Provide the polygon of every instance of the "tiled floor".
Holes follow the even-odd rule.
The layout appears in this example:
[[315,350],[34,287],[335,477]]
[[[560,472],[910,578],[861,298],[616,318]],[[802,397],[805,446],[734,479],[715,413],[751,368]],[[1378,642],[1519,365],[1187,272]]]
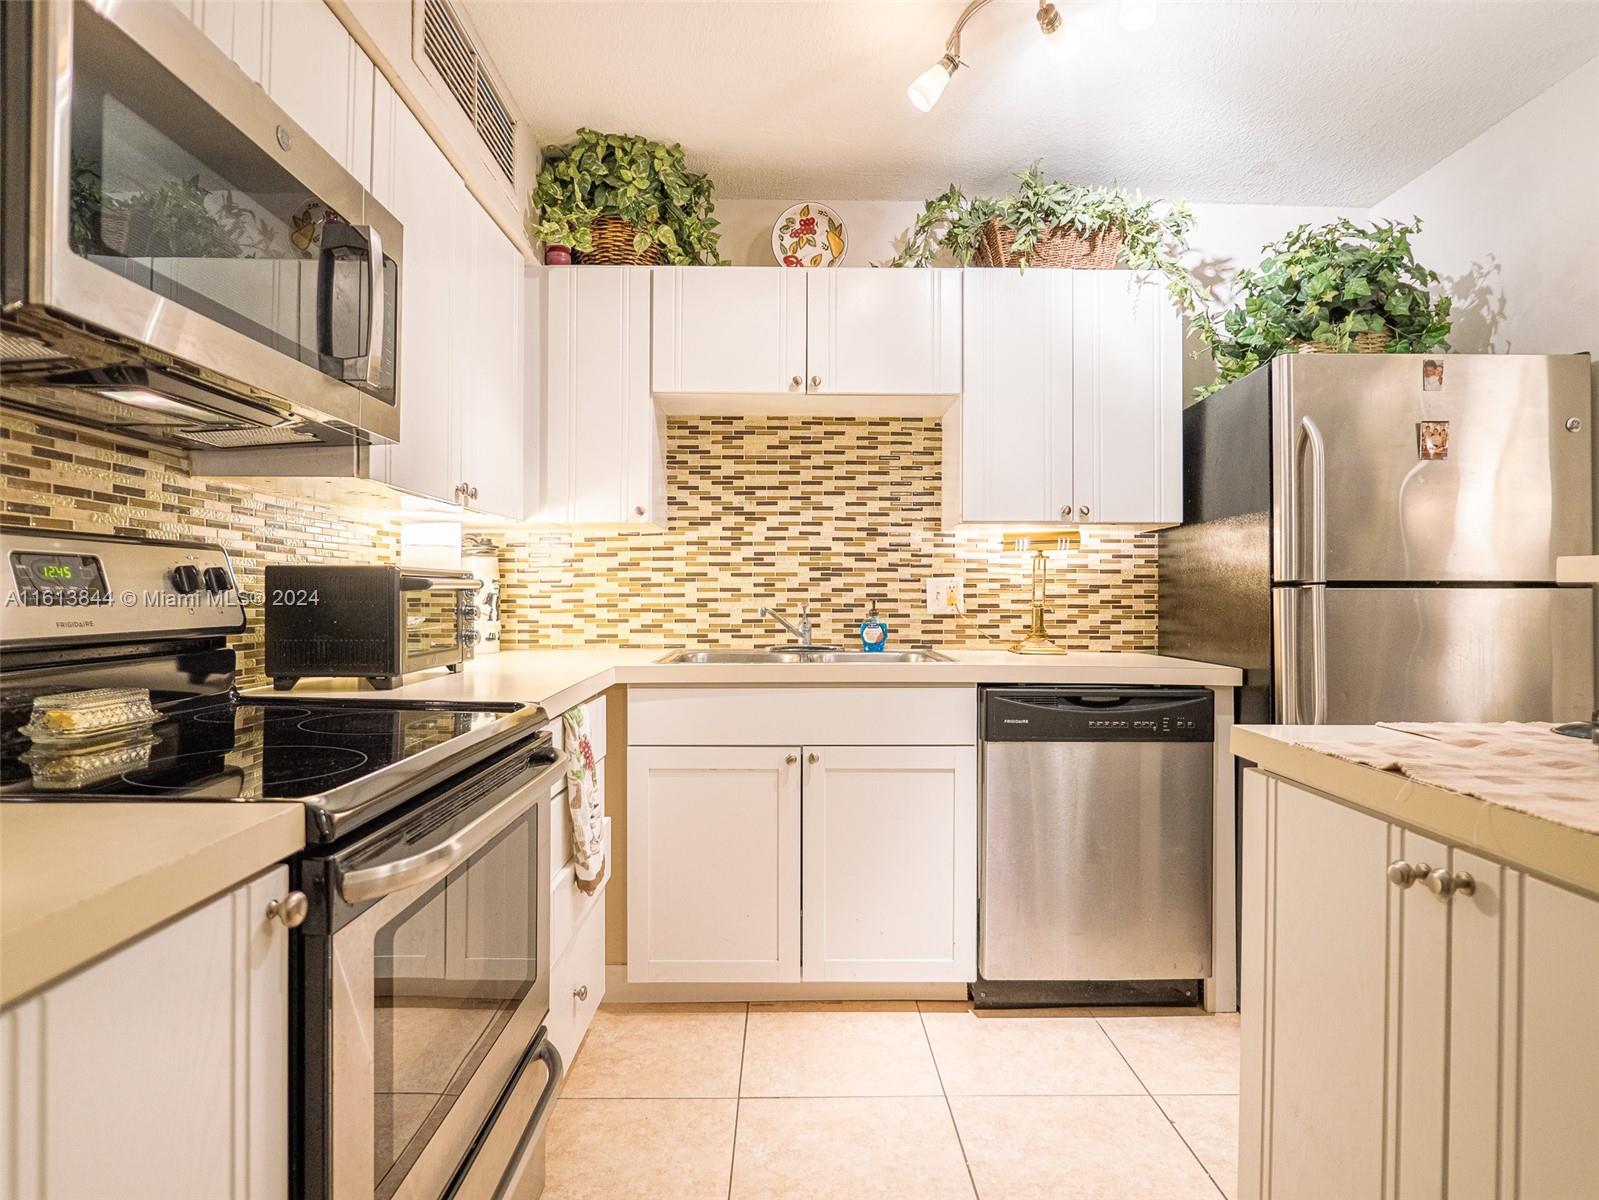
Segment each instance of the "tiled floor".
[[603,1006],[576,1058],[550,1126],[546,1200],[958,1200],[1236,1200],[1238,1026],[1236,1017],[1152,1010],[975,1015],[962,1003],[864,1003]]

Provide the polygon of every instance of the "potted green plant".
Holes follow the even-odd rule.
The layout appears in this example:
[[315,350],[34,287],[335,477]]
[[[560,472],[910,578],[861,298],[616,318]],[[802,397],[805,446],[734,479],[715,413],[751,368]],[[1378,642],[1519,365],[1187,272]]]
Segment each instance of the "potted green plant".
[[1019,175],[1015,192],[996,199],[966,196],[955,186],[928,201],[914,222],[904,248],[887,266],[927,266],[942,249],[962,265],[1108,269],[1120,267],[1161,272],[1168,280],[1168,290],[1193,323],[1203,326],[1209,319],[1204,289],[1180,261],[1194,218],[1185,203],[1139,199],[1120,187],[1088,187],[1047,179],[1037,164]]
[[539,215],[529,228],[530,237],[551,247],[568,247],[577,262],[694,265],[717,262],[718,223],[713,214],[713,184],[706,175],[688,171],[680,144],[665,145],[636,135],[612,134],[581,128],[572,144],[544,148],[544,160],[529,202]]
[[1410,238],[1421,229],[1420,217],[1407,224],[1379,222],[1367,227],[1344,218],[1319,227],[1299,226],[1277,242],[1263,247],[1260,265],[1239,271],[1235,281],[1236,303],[1221,319],[1200,329],[1218,370],[1217,379],[1201,391],[1202,396],[1253,370],[1285,350],[1321,352],[1414,353],[1447,348],[1451,303],[1448,297],[1433,298],[1429,289],[1440,281],[1437,274],[1416,261]]

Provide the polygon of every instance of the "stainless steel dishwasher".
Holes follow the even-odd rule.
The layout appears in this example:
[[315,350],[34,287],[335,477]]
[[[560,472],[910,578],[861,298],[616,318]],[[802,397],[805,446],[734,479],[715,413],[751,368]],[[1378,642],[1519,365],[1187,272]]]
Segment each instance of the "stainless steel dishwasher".
[[1210,964],[1214,695],[1203,687],[1038,687],[981,688],[982,856],[979,969],[972,996],[979,1007],[1096,1003],[1196,1003]]

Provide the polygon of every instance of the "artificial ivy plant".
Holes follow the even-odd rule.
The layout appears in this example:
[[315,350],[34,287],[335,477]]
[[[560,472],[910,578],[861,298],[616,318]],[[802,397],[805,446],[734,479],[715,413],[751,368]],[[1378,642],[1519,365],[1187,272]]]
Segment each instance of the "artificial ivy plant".
[[1407,224],[1379,222],[1367,227],[1344,218],[1315,228],[1302,224],[1279,241],[1263,247],[1260,265],[1239,271],[1235,281],[1236,304],[1219,320],[1199,329],[1218,368],[1218,378],[1200,394],[1206,394],[1255,369],[1284,350],[1311,343],[1339,351],[1352,350],[1357,334],[1389,334],[1386,353],[1418,353],[1446,347],[1451,327],[1449,297],[1432,298],[1429,288],[1439,282],[1438,274],[1417,262],[1409,239],[1422,228],[1419,216]]
[[637,135],[602,133],[583,127],[570,145],[544,147],[543,161],[530,202],[539,214],[529,233],[536,240],[582,252],[592,250],[592,226],[599,217],[615,216],[635,226],[634,251],[641,255],[652,245],[659,246],[667,261],[675,266],[717,263],[718,222],[713,215],[713,183],[706,175],[688,171],[680,144],[667,145]]
[[928,266],[941,249],[949,252],[962,266],[970,264],[989,219],[996,218],[1016,235],[1012,249],[1024,266],[1038,243],[1057,228],[1069,228],[1088,238],[1111,229],[1121,237],[1121,259],[1129,269],[1159,271],[1166,277],[1170,294],[1196,325],[1209,321],[1204,288],[1179,261],[1195,218],[1185,203],[1139,199],[1119,187],[1089,187],[1048,179],[1037,164],[1017,176],[1018,188],[1001,198],[967,197],[955,185],[927,202],[913,224],[905,247],[887,266]]

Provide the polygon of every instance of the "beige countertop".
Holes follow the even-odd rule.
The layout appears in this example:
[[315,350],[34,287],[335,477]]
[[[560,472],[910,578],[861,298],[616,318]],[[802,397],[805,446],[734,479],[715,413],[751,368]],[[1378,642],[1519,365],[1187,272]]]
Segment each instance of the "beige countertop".
[[1599,585],[1599,555],[1591,556],[1568,556],[1557,559],[1557,582],[1561,584],[1592,584]]
[[84,803],[19,802],[0,805],[0,1005],[5,1005],[63,976],[299,851],[304,845],[304,808],[297,803]]
[[1347,760],[1316,746],[1317,741],[1356,738],[1369,743],[1391,742],[1398,749],[1416,735],[1378,726],[1235,726],[1231,743],[1234,753],[1274,775],[1343,800],[1356,807],[1599,897],[1599,788],[1590,806],[1585,801],[1560,816],[1529,812],[1393,772]]
[[745,664],[664,664],[659,661],[669,650],[509,650],[470,660],[459,674],[435,669],[390,692],[378,692],[359,679],[307,679],[296,686],[295,693],[326,695],[485,701],[517,700],[541,704],[552,716],[618,685],[890,684],[949,685],[1054,683],[1077,684],[1150,683],[1237,687],[1242,678],[1237,669],[1144,653],[1079,652],[1056,656],[1028,656],[999,651],[944,651],[953,661],[947,663]]

